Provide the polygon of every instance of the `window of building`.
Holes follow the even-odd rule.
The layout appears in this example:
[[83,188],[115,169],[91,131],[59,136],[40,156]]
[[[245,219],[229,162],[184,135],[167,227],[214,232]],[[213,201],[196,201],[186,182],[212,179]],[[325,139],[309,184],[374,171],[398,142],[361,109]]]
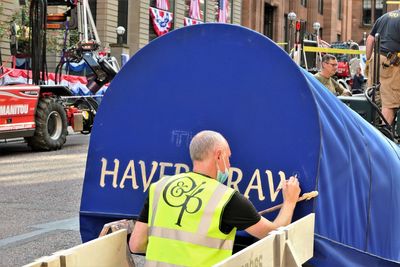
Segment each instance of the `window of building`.
[[383,13],[383,0],[376,0],[375,4],[375,8],[374,21],[376,21],[379,17],[383,15],[384,11]]
[[264,11],[264,35],[265,35],[271,39],[273,39],[273,28],[274,12],[274,8],[270,5],[266,3],[265,2]]
[[342,0],[339,0],[338,3],[338,19],[341,20],[342,18]]
[[92,14],[93,19],[96,24],[97,14],[97,0],[88,0],[89,7]]
[[203,21],[205,21],[205,0],[185,0],[185,17]]
[[322,0],[318,0],[318,13],[322,15],[323,13],[323,9],[324,1]]
[[384,7],[384,0],[363,0],[363,17],[362,21],[364,25],[370,25],[374,23],[377,19],[385,13]]
[[372,21],[371,18],[371,0],[363,0],[363,17],[362,21],[364,25],[370,25]]
[[125,32],[122,38],[124,44],[128,43],[127,42],[128,23],[128,0],[118,0],[118,22],[117,26],[122,26],[125,28]]
[[307,0],[301,0],[301,5],[305,7],[307,7]]
[[341,34],[337,34],[337,41],[340,42],[341,40]]

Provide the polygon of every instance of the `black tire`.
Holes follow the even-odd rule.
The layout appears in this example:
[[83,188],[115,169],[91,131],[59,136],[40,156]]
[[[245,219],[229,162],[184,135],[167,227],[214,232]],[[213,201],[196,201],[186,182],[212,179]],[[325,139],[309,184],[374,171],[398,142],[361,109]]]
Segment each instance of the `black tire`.
[[35,133],[33,137],[28,138],[28,144],[33,150],[40,151],[47,151],[60,149],[66,141],[67,131],[67,118],[66,113],[62,105],[53,98],[41,98],[39,101],[36,112],[36,116],[35,120],[36,124],[36,129]]

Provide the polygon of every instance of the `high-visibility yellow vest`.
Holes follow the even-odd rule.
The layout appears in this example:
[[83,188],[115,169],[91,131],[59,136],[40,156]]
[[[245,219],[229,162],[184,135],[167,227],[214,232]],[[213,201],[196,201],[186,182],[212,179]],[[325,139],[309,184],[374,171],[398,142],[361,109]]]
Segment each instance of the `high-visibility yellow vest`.
[[219,230],[223,209],[233,195],[235,191],[213,179],[194,173],[190,172],[164,178],[150,186],[149,193],[149,217],[148,221],[149,229],[149,236],[146,254],[146,266],[211,266],[231,256],[236,229],[235,227],[228,235]]

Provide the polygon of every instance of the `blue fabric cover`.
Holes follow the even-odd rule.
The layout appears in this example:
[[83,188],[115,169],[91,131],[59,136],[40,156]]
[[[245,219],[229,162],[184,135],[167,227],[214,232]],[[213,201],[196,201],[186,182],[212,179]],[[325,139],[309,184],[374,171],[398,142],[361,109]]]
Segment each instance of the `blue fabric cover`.
[[[191,166],[188,150],[189,139],[200,130],[209,129],[221,132],[231,144],[231,180],[238,182],[239,191],[246,194],[259,211],[282,202],[282,195],[273,196],[282,175],[284,179],[296,173],[301,183],[302,192],[319,190],[319,198],[298,204],[295,213],[295,220],[311,212],[316,212],[316,228],[315,257],[310,263],[316,266],[338,266],[339,261],[344,266],[369,266],[370,258],[383,263],[400,262],[400,216],[399,212],[400,194],[400,149],[342,103],[309,74],[298,67],[283,50],[266,37],[243,27],[223,24],[202,24],[182,28],[156,39],[139,51],[126,63],[110,85],[97,114],[90,141],[80,212],[81,235],[84,242],[97,237],[102,224],[121,218],[135,218],[140,213],[146,193],[146,185],[164,175],[174,175],[178,162]],[[272,220],[277,213],[266,216]]]

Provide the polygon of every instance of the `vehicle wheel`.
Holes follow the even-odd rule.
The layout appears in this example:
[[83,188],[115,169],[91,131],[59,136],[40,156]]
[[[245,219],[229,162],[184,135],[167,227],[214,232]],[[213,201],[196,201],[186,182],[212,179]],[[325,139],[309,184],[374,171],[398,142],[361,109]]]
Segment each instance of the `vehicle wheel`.
[[35,120],[36,124],[36,129],[35,133],[33,137],[28,138],[28,145],[34,150],[47,150],[47,151],[60,149],[66,141],[67,131],[67,119],[65,111],[62,105],[53,98],[43,98],[39,100],[36,112],[36,116]]

